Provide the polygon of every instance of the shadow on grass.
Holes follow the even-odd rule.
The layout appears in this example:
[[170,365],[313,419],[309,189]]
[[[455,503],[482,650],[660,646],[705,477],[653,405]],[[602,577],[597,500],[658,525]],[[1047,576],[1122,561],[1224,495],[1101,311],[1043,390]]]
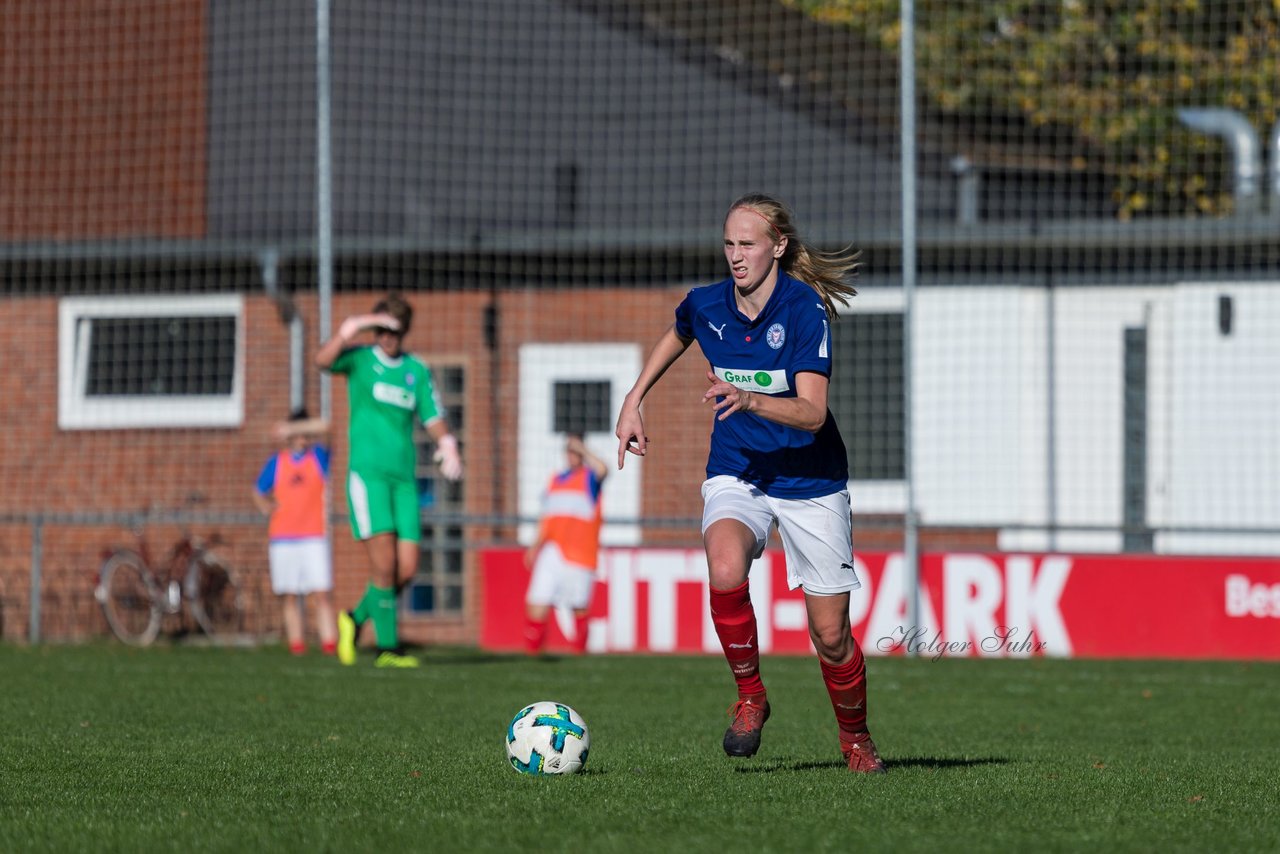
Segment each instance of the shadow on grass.
[[420,656],[426,665],[438,665],[461,664],[472,665],[481,664],[508,664],[517,662],[538,663],[542,661],[555,662],[558,658],[548,656],[538,657],[529,656],[523,653],[501,653],[485,652],[464,648],[453,649],[430,646],[405,645],[406,651],[412,654]]
[[567,653],[542,653],[535,655],[529,655],[523,652],[494,652],[480,651],[469,648],[444,648],[433,646],[414,646],[406,645],[406,651],[421,657],[424,664],[502,664],[521,663],[533,667],[587,661],[592,657]]
[[[942,769],[975,767],[979,766],[1008,764],[1012,761],[1003,757],[984,757],[965,759],[933,757],[907,757],[898,759],[888,758],[884,759],[887,770],[891,772],[896,769],[915,768]],[[837,759],[829,761],[800,761],[768,760],[734,768],[736,773],[770,773],[784,771],[802,771],[845,767],[843,762]]]

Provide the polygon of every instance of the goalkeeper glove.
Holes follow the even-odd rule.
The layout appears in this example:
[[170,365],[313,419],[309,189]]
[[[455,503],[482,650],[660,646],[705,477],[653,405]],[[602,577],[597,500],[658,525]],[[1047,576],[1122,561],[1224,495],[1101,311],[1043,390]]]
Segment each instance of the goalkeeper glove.
[[433,457],[443,475],[450,481],[457,481],[462,477],[463,467],[455,437],[451,435],[446,435],[436,441],[437,447]]

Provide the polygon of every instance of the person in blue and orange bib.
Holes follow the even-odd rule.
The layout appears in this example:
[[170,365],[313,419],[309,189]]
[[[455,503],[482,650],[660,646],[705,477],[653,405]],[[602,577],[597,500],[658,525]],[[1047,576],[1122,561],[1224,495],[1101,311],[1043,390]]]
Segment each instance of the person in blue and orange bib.
[[702,534],[709,568],[710,615],[739,692],[722,745],[727,755],[741,758],[756,754],[771,709],[761,676],[756,622],[747,576],[776,525],[784,547],[789,587],[804,592],[810,635],[836,719],[840,749],[850,772],[883,773],[886,769],[868,732],[866,672],[862,650],[852,634],[849,613],[850,591],[861,586],[853,567],[851,510],[846,449],[826,401],[833,362],[830,329],[838,307],[857,293],[848,280],[855,273],[857,252],[821,252],[801,241],[788,208],[772,196],[756,193],[741,197],[730,206],[723,225],[723,247],[730,275],[719,283],[692,289],[677,308],[673,325],[659,338],[622,406],[617,425],[619,469],[628,453],[645,456],[650,447],[639,405],[649,390],[695,340],[710,364],[701,403],[714,413],[703,500]]
[[333,655],[336,651],[336,626],[332,600],[333,572],[326,514],[326,494],[329,470],[329,449],[321,440],[328,431],[327,420],[309,418],[305,409],[298,409],[273,429],[273,436],[285,446],[265,463],[252,493],[255,504],[270,520],[268,553],[272,590],[280,599],[288,649],[297,656],[305,652],[303,610],[307,597],[314,597],[316,626],[323,653]]
[[575,620],[574,649],[580,654],[586,652],[589,608],[596,579],[601,523],[601,487],[608,473],[607,464],[586,447],[582,434],[569,434],[564,448],[569,467],[552,477],[545,492],[538,536],[525,552],[525,565],[533,569],[526,595],[525,646],[529,654],[538,654],[544,644],[553,607],[563,607],[571,610]]

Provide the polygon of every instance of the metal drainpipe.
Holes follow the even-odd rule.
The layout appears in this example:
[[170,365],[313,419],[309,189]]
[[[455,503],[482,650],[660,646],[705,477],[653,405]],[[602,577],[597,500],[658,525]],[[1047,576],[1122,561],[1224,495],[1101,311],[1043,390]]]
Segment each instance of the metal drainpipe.
[[1269,169],[1270,213],[1275,214],[1280,214],[1280,119],[1272,127],[1269,139]]
[[978,200],[979,178],[978,170],[970,160],[963,155],[957,155],[950,161],[951,170],[956,180],[956,222],[960,225],[975,225],[978,221]]
[[1256,214],[1260,210],[1261,194],[1261,149],[1257,133],[1242,113],[1228,108],[1182,108],[1177,110],[1177,116],[1187,127],[1205,134],[1218,136],[1226,140],[1232,150],[1233,166],[1233,193],[1236,215]]
[[264,292],[276,305],[282,321],[288,325],[290,340],[290,384],[289,411],[293,412],[305,405],[304,366],[304,332],[302,319],[293,304],[292,300],[280,293],[278,283],[279,253],[272,248],[260,252],[258,258],[260,265]]

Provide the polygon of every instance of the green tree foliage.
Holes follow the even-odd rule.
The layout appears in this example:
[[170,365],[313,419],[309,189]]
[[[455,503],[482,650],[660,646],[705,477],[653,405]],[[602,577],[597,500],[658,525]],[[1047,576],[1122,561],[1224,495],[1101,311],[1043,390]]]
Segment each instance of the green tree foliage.
[[[1041,128],[1060,130],[1064,149],[1045,153],[1077,167],[1100,168],[1114,177],[1113,197],[1122,218],[1149,215],[1219,215],[1231,212],[1232,202],[1222,141],[1190,132],[1176,118],[1177,107],[1229,107],[1243,113],[1265,140],[1276,121],[1280,86],[1280,0],[917,0],[915,22],[919,88],[934,108],[979,122],[987,117],[1014,116]],[[899,0],[785,0],[815,18],[831,24],[847,26],[895,54],[900,41]]]

